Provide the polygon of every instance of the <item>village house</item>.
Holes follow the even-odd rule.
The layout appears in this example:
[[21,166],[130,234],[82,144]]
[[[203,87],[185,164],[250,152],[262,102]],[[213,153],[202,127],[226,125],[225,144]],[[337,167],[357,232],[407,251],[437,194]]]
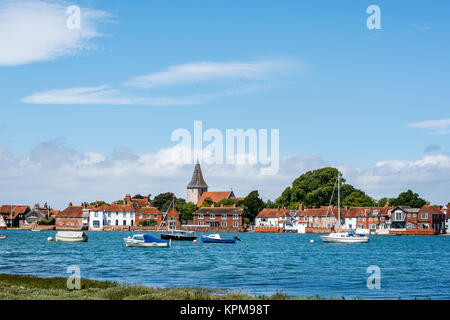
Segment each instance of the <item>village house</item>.
[[[331,232],[337,220],[338,214],[338,208],[333,206],[322,206],[319,208],[310,208],[302,210],[303,209],[298,210],[296,214],[299,220],[299,222],[306,223],[305,230],[306,233],[326,233]],[[341,224],[345,213],[345,209],[341,209]]]
[[39,203],[36,204],[35,204],[34,208],[29,211],[25,216],[23,222],[23,226],[31,226],[36,224],[40,224],[43,220],[48,220],[52,217],[53,213],[53,210],[49,207],[48,206],[45,202],[43,207],[39,207]]
[[259,212],[255,219],[255,232],[278,232],[283,231],[287,221],[292,219],[288,209],[281,208],[275,209],[265,208]]
[[242,231],[243,219],[243,208],[238,207],[234,206],[208,207],[203,207],[194,212],[193,217],[193,224],[200,226],[207,226],[203,229],[208,232],[237,232]]
[[345,210],[343,230],[356,230],[357,233],[364,234],[374,233],[381,234],[389,234],[390,222],[389,210],[393,208],[386,207],[351,207]]
[[89,227],[89,213],[85,211],[86,207],[85,204],[80,206],[73,206],[71,202],[70,202],[67,208],[60,212],[56,215],[55,228],[58,230],[87,230]]
[[19,227],[25,218],[25,215],[30,211],[30,207],[29,206],[19,205],[18,206],[14,205],[4,205],[0,207],[0,213],[8,227]]
[[441,234],[446,232],[445,223],[446,222],[445,215],[440,209],[434,206],[426,205],[421,208],[412,208],[405,206],[399,206],[393,209],[391,217],[392,221],[390,232],[392,234],[426,235]]
[[150,222],[152,220],[157,224],[155,225],[160,225],[162,222],[162,218],[163,214],[155,207],[152,206],[148,207],[143,207],[139,209],[136,211],[135,224],[137,226],[141,225],[141,222],[144,221]]
[[151,206],[149,197],[148,196],[144,196],[141,200],[141,198],[132,198],[130,194],[126,194],[126,195],[123,200],[123,204],[126,205],[133,206],[137,209],[144,207]]

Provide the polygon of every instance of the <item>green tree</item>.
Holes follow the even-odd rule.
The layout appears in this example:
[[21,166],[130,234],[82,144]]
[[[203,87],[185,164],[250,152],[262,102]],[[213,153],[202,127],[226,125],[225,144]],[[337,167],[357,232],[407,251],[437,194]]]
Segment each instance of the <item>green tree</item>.
[[227,206],[231,206],[237,203],[236,202],[236,201],[232,199],[223,199],[221,200],[215,204],[220,207],[220,205]]
[[377,202],[377,206],[382,207],[383,207],[387,204],[385,203],[389,203],[390,206],[392,203],[392,199],[390,198],[384,197],[380,199]]
[[177,211],[180,212],[181,219],[184,221],[191,221],[193,218],[193,214],[198,208],[194,203],[188,202],[190,203],[185,203],[181,205],[175,205]]
[[97,201],[95,202],[91,202],[90,205],[93,206],[97,204],[98,202],[98,206],[107,205],[108,205],[110,204],[104,201]]
[[350,194],[344,198],[343,202],[343,206],[344,205],[352,207],[364,207],[375,206],[375,200],[368,196],[363,192],[359,191],[355,191]]
[[141,194],[137,194],[133,196],[132,199],[144,199],[144,195],[143,197]]
[[202,207],[210,207],[214,204],[213,200],[209,197],[206,197],[203,202],[201,206]]
[[419,195],[411,190],[407,191],[399,194],[400,195],[396,198],[392,199],[392,205],[395,206],[409,206],[415,208],[419,208],[430,203],[419,197]]
[[162,193],[156,196],[155,197],[151,202],[151,204],[159,209],[160,211],[165,212],[170,207],[174,197],[174,194],[170,192],[165,192],[167,193]]
[[247,196],[242,202],[242,203],[244,207],[244,218],[248,218],[251,221],[255,220],[254,219],[265,206],[265,204],[263,200],[259,197],[259,194],[257,190],[250,192]]

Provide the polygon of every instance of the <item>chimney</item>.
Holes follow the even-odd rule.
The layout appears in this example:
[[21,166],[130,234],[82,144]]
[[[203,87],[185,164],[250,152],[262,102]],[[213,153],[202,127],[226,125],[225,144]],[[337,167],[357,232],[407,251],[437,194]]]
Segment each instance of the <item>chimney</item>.
[[386,202],[385,207],[389,207],[389,202]]
[[301,202],[299,205],[299,211],[303,211],[303,205]]
[[95,206],[96,207],[98,207],[98,201],[96,199]]
[[72,202],[69,202],[69,205],[67,206],[72,207]]
[[233,208],[236,208],[236,203],[234,203],[233,206]]
[[39,208],[39,203],[36,203],[35,206],[35,208]]
[[47,210],[48,206],[46,201],[44,204],[44,208],[46,208]]
[[214,207],[214,203],[212,203],[211,206],[212,209]]

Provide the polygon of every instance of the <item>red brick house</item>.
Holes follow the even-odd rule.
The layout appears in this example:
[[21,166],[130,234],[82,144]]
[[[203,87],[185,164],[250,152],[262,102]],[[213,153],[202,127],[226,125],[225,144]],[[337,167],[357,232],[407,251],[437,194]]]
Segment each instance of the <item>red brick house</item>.
[[[302,210],[298,210],[296,214],[300,222],[307,224],[306,229],[306,233],[328,233],[332,231],[335,224],[337,220],[338,214],[338,208],[333,206],[331,207],[326,206],[322,206],[319,208],[310,208]],[[343,218],[345,214],[345,209],[341,207],[341,222],[344,222]]]
[[72,203],[69,203],[69,206],[64,210],[58,213],[56,217],[55,226],[56,230],[87,230],[89,227],[89,213],[84,212],[86,208],[84,205],[80,206],[72,206]]
[[163,215],[158,209],[158,208],[151,206],[147,207],[142,207],[138,209],[137,209],[135,217],[135,226],[139,226],[141,221],[145,221],[154,220],[158,226],[161,224]]
[[30,211],[30,207],[29,206],[21,205],[15,206],[17,205],[4,205],[0,207],[0,213],[8,227],[19,227],[21,223],[25,219],[25,215]]
[[135,198],[131,198],[130,194],[127,194],[124,199],[123,202],[124,205],[128,205],[135,206],[137,209],[143,207],[151,206],[150,201],[148,196],[144,196],[143,199]]
[[238,232],[243,231],[242,227],[243,223],[243,208],[234,206],[228,207],[220,206],[222,207],[203,207],[194,212],[193,217],[193,224],[200,226],[207,226],[203,228],[207,232]]

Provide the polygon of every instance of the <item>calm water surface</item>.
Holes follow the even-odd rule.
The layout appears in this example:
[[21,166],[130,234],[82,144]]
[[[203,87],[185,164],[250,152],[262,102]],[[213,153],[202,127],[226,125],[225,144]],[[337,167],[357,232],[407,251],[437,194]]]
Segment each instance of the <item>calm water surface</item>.
[[[412,299],[417,298],[450,299],[450,237],[404,236],[371,236],[369,244],[323,244],[318,235],[306,234],[258,234],[252,233],[238,234],[243,241],[236,244],[209,244],[186,242],[173,242],[172,248],[126,248],[122,239],[133,234],[129,232],[87,232],[90,240],[86,243],[71,243],[47,242],[47,238],[55,235],[55,231],[34,232],[22,230],[7,230],[0,233],[7,236],[7,240],[0,240],[0,273],[29,274],[45,277],[61,276],[67,277],[66,269],[70,265],[80,265],[82,278],[116,281],[122,283],[161,287],[176,286],[219,288],[256,295],[280,292],[294,296],[357,297],[368,299]],[[381,290],[368,290],[366,283],[369,274],[365,272],[369,265],[378,265],[381,270]]]

